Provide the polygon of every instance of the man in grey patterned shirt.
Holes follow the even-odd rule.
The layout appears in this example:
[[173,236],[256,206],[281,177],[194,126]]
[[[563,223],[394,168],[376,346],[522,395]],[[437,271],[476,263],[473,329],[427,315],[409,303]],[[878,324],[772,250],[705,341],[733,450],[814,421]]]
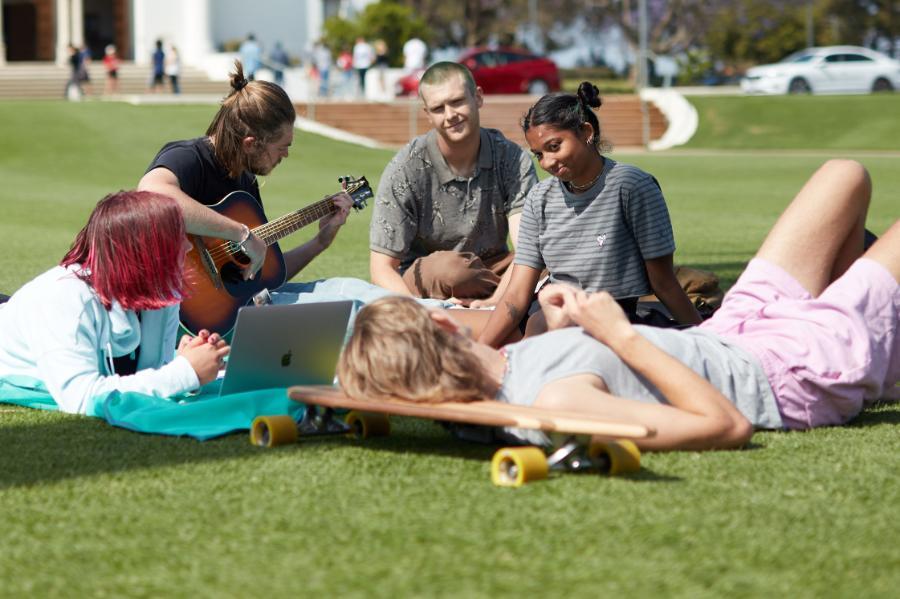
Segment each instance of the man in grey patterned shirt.
[[376,197],[370,231],[370,273],[372,283],[402,294],[425,298],[447,299],[454,298],[465,304],[482,299],[474,305],[484,305],[501,296],[513,257],[507,244],[507,234],[516,243],[520,215],[525,196],[537,180],[531,157],[497,130],[480,128],[479,111],[484,97],[466,67],[457,63],[443,62],[431,66],[422,77],[418,90],[433,130],[414,139],[397,154],[382,174]]

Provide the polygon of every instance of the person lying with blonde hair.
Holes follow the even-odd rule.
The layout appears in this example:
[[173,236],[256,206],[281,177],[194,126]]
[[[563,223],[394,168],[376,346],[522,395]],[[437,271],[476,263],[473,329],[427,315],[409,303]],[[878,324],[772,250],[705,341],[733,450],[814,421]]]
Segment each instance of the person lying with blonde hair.
[[[898,309],[900,301],[900,220],[863,254],[864,224],[872,187],[867,171],[855,161],[831,160],[818,170],[788,206],[715,315],[700,326],[679,330],[632,325],[613,297],[604,292],[590,294],[564,285],[547,286],[539,295],[551,332],[497,350],[472,340],[448,312],[430,311],[409,299],[389,296],[361,309],[338,366],[338,379],[350,397],[398,398],[426,402],[491,398],[508,402],[644,424],[658,431],[654,437],[637,441],[643,449],[721,449],[745,446],[756,428],[801,429],[846,423],[878,398],[896,399],[900,368]],[[526,442],[547,443],[543,433],[508,431]]]

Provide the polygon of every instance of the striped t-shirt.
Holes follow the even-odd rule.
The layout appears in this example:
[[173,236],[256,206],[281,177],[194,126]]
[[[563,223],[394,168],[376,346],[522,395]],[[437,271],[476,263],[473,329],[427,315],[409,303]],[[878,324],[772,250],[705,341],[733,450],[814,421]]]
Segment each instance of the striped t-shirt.
[[674,253],[675,245],[669,214],[659,185],[654,177],[634,166],[620,163],[605,157],[603,170],[597,182],[586,192],[573,194],[555,177],[547,179],[533,187],[525,200],[516,249],[515,263],[541,270],[548,268],[551,281],[568,283],[590,292],[605,290],[618,299],[642,296],[651,292],[644,261]]

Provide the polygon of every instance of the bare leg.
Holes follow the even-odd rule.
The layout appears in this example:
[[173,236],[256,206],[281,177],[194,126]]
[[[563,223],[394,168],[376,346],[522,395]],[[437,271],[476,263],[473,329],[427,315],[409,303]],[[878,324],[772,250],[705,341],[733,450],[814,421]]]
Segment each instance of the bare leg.
[[830,282],[839,276],[862,254],[865,218],[871,194],[871,183],[867,171],[858,162],[847,160],[829,160],[811,177],[777,221],[756,255],[783,268],[814,296],[818,296]]
[[878,262],[886,268],[900,284],[900,220],[898,220],[880,237],[863,256]]

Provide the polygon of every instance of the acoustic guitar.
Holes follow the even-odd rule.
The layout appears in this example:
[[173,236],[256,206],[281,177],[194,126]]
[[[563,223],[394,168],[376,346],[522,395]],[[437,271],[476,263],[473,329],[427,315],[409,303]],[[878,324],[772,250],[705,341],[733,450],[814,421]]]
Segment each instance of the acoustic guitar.
[[[337,211],[333,201],[335,194],[313,204],[268,222],[261,206],[252,194],[237,190],[229,194],[218,203],[209,207],[217,212],[244,224],[267,245],[267,250],[263,265],[253,279],[243,280],[242,267],[249,263],[249,259],[241,250],[237,242],[209,237],[189,236],[193,247],[186,257],[185,263],[189,284],[189,295],[183,300],[180,310],[181,325],[193,335],[203,328],[226,336],[234,326],[239,308],[248,304],[256,294],[265,289],[276,289],[285,283],[286,273],[283,255],[277,243],[282,238]],[[344,190],[351,198],[355,209],[362,209],[373,193],[365,177],[340,179],[346,186]]]

